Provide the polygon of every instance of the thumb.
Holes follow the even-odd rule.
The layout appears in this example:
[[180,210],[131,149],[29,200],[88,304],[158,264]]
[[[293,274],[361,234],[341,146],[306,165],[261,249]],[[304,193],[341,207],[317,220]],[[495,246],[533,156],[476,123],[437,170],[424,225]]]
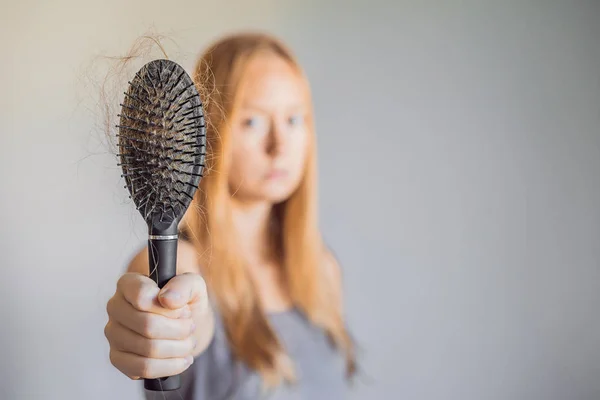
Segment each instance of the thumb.
[[168,281],[158,294],[158,300],[163,307],[171,309],[176,309],[184,307],[186,305],[200,301],[206,297],[206,289],[205,282],[199,274],[191,273],[186,273],[177,275]]

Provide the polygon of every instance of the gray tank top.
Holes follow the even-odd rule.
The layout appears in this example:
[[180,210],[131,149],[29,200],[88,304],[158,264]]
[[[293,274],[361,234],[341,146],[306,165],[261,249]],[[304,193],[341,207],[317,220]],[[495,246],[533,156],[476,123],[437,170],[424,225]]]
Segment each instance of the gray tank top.
[[150,400],[255,400],[259,399],[280,400],[341,400],[347,397],[348,386],[345,377],[345,358],[331,346],[325,334],[313,325],[297,309],[278,313],[272,313],[267,316],[287,352],[291,356],[294,363],[297,381],[293,386],[282,386],[261,396],[261,380],[258,374],[248,368],[232,356],[221,321],[217,316],[214,337],[208,348],[194,360],[193,364],[182,375],[182,387],[178,391],[168,392],[156,392],[144,391],[145,399]]

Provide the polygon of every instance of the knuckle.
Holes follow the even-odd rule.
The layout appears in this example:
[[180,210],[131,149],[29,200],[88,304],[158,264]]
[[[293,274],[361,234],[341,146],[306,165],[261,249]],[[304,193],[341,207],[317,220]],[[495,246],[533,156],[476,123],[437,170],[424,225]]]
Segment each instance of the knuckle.
[[188,275],[189,276],[190,276],[193,282],[197,285],[199,289],[203,290],[206,289],[206,283],[205,281],[200,274],[196,273],[189,272]]
[[194,352],[192,351],[195,350],[196,346],[196,338],[192,337],[191,336],[188,340],[188,353]]
[[153,365],[152,361],[148,358],[144,358],[141,362],[139,367],[140,371],[139,372],[139,376],[144,377],[153,377]]
[[148,338],[152,339],[157,338],[160,330],[159,322],[156,317],[150,314],[144,316],[142,320],[141,333]]
[[122,275],[121,275],[118,280],[116,286],[117,286],[117,290],[118,292],[122,292],[123,290],[127,285],[131,278],[131,274],[130,273],[126,273]]
[[109,359],[112,365],[117,368],[120,369],[118,364],[119,364],[114,350],[112,348],[109,352]]
[[108,301],[106,305],[106,311],[109,316],[111,316],[114,308],[114,303],[115,299],[113,295]]
[[132,303],[133,307],[139,310],[144,309],[146,308],[145,299],[146,295],[146,291],[140,285],[136,285],[130,289],[130,296]]
[[140,344],[141,349],[140,350],[140,351],[144,357],[153,358],[158,358],[159,354],[159,349],[155,340],[144,339]]
[[124,282],[127,278],[126,278],[128,274],[127,273],[120,275],[116,283],[116,285],[117,291],[118,291]]
[[104,335],[106,339],[110,342],[112,326],[112,322],[110,321],[108,321],[104,328]]

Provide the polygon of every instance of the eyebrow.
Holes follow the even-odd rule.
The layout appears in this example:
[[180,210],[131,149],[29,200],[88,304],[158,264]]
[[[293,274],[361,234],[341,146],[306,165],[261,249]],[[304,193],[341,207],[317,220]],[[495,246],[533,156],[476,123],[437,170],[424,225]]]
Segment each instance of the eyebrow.
[[[263,112],[268,112],[265,108],[258,104],[249,103],[245,103],[241,105],[243,109],[254,109]],[[299,104],[294,104],[288,107],[287,106],[287,110],[300,110],[298,109],[305,110],[306,108],[305,104],[298,103]]]

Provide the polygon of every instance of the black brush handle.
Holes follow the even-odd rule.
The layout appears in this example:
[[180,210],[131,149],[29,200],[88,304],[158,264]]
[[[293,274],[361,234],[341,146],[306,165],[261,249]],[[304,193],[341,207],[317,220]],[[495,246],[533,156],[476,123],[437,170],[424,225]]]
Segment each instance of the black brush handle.
[[[175,234],[167,236],[151,236],[148,240],[149,266],[149,275],[157,284],[161,288],[165,286],[168,281],[176,275],[177,247],[178,242]],[[181,386],[181,375],[174,375],[174,376],[152,379],[144,379],[144,385],[145,389],[153,391],[170,391],[179,389]],[[165,239],[170,237],[172,239]]]
[[157,283],[158,287],[162,289],[168,281],[176,275],[177,249],[178,241],[176,236],[162,236],[170,239],[158,239],[155,237],[162,237],[157,235],[156,236],[152,236],[148,239],[149,271],[150,278],[151,278]]

